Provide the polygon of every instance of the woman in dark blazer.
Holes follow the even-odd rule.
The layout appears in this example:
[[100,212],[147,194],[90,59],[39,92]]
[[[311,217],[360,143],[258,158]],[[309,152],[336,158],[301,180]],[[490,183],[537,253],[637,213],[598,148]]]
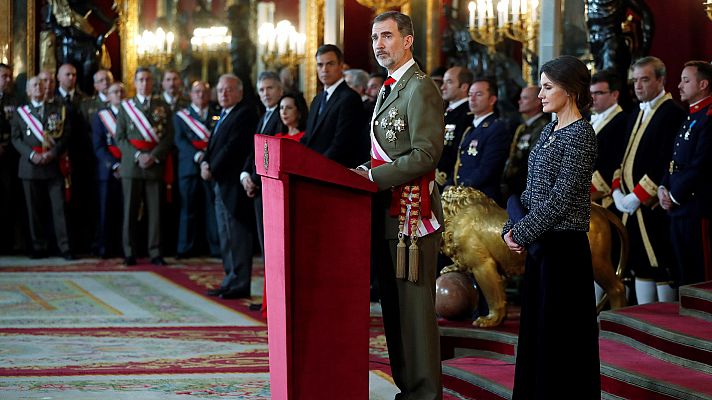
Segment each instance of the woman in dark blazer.
[[[513,399],[549,399],[564,396],[579,399],[600,399],[600,388],[597,323],[594,298],[591,256],[587,234],[590,216],[590,182],[597,151],[596,136],[591,126],[580,114],[591,104],[589,71],[581,61],[571,56],[561,56],[545,64],[541,69],[540,96],[544,112],[557,114],[557,119],[547,125],[529,156],[526,188],[521,197],[522,218],[518,221],[508,220],[503,229],[503,237],[510,250],[520,253],[527,250],[522,298],[521,320],[517,353]],[[563,379],[564,369],[569,371]]]

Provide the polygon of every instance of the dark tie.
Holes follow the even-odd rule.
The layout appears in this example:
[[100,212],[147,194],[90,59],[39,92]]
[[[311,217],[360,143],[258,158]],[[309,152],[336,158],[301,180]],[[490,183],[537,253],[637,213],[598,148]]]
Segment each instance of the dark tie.
[[318,114],[320,115],[323,111],[327,102],[327,95],[328,95],[326,90],[324,90],[320,96],[321,96],[320,105],[319,104]]
[[65,96],[65,100],[67,104],[71,104],[72,98],[70,94],[68,92]]
[[391,92],[391,85],[395,83],[396,81],[395,79],[389,76],[384,83],[384,99],[388,98]]
[[213,135],[215,135],[218,133],[218,129],[221,124],[223,121],[226,114],[226,111],[223,109],[220,114],[219,120],[218,121],[213,131]]
[[264,133],[264,132],[266,125],[271,117],[271,116],[274,111],[275,110],[270,110],[265,113],[262,123],[260,125],[260,132],[258,133]]

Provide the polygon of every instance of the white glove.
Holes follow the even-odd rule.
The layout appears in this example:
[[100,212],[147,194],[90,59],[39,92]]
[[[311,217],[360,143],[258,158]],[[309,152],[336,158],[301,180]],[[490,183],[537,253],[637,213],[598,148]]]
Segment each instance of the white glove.
[[622,193],[620,189],[615,189],[612,194],[616,208],[621,212],[623,213],[627,212],[627,210],[623,205],[623,200],[625,196]]
[[623,197],[622,201],[622,205],[626,210],[629,214],[633,214],[637,210],[641,203],[637,196],[633,193],[629,193]]

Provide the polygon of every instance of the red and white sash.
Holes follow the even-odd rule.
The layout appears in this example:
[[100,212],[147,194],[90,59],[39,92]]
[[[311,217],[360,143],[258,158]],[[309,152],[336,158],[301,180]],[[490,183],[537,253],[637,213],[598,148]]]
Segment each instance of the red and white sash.
[[21,117],[38,141],[49,144],[50,146],[54,146],[55,142],[53,138],[49,136],[44,134],[43,127],[42,123],[33,115],[31,113],[29,105],[24,105],[26,106],[19,107],[18,110]]
[[99,117],[105,127],[110,134],[112,138],[115,138],[116,132],[116,119],[112,111],[107,109],[105,109],[98,112]]
[[[418,237],[422,237],[435,232],[440,228],[440,224],[437,219],[434,213],[431,213],[431,218],[424,220],[419,217],[418,223],[417,234]],[[371,130],[371,154],[373,159],[381,161],[385,163],[391,163],[393,161],[382,148],[376,139],[372,128]],[[406,208],[405,221],[409,221],[411,209],[410,198]],[[410,223],[404,223],[402,233],[406,235],[410,235]],[[428,185],[428,196],[433,192],[435,185],[435,181],[431,180]]]
[[188,109],[183,109],[177,112],[177,114],[186,124],[191,130],[194,133],[203,141],[207,143],[210,138],[210,132],[205,125],[190,115]]
[[137,108],[133,99],[121,101],[122,106],[127,113],[132,122],[146,142],[158,143],[160,139],[142,111]]

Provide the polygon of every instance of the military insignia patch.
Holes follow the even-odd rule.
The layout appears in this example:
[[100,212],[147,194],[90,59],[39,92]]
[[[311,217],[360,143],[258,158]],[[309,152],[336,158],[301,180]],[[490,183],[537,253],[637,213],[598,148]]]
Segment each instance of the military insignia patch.
[[472,140],[469,145],[469,147],[467,151],[467,154],[474,157],[475,156],[478,154],[477,146],[478,144],[478,140]]
[[455,131],[456,125],[454,124],[446,124],[445,126],[444,141],[445,145],[451,145],[452,143],[455,138]]
[[386,129],[385,135],[388,142],[393,142],[397,140],[397,134],[406,130],[406,123],[403,117],[399,113],[398,109],[395,107],[391,107],[388,111],[385,116],[381,119],[380,123],[383,128]]

